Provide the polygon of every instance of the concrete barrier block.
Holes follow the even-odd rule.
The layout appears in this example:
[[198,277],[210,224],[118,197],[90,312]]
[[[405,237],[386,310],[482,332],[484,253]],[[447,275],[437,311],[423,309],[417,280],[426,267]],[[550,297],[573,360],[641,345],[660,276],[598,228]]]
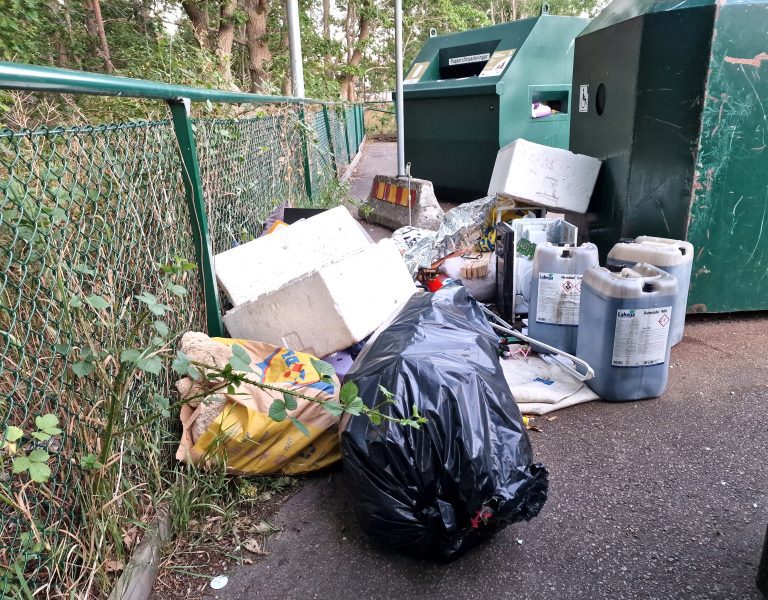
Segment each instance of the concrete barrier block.
[[409,225],[422,229],[437,230],[444,219],[444,213],[435,196],[431,181],[420,179],[410,179],[379,175],[374,178],[370,194],[361,211],[368,221],[385,226],[394,230]]

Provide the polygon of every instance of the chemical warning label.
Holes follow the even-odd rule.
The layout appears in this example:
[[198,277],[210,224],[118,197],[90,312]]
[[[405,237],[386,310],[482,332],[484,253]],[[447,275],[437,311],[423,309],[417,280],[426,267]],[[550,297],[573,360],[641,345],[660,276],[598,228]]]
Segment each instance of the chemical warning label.
[[612,365],[622,367],[650,366],[663,363],[666,357],[667,344],[672,313],[672,306],[658,308],[646,309],[617,309]]
[[565,325],[578,325],[582,279],[581,275],[574,274],[540,273],[538,279],[538,292],[536,322]]

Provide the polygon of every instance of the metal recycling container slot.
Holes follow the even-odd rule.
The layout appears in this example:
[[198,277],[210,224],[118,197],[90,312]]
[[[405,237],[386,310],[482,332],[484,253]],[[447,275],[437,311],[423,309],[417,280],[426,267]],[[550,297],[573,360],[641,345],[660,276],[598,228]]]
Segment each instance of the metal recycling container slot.
[[[568,147],[574,38],[590,21],[584,18],[551,16],[545,10],[541,16],[464,32],[430,37],[416,57],[404,79],[405,155],[413,176],[431,181],[440,200],[466,201],[482,197],[487,189],[498,150],[519,138],[559,148]],[[531,116],[534,102],[545,102],[556,110],[553,114],[538,118]]]
[[768,278],[761,276],[768,268],[768,236],[766,232],[768,197],[768,125],[765,109],[768,92],[768,0],[743,0],[725,3],[714,0],[613,0],[575,40],[569,150],[605,161],[589,207],[587,238],[598,246],[602,261],[617,240],[643,235],[689,241],[695,247],[687,312],[730,312],[768,309]]

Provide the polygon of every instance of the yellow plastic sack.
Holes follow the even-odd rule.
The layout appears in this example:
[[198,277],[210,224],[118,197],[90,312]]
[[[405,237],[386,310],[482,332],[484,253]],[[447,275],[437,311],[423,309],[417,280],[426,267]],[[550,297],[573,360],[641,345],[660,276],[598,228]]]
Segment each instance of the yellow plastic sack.
[[[181,410],[182,436],[177,455],[178,460],[204,466],[225,459],[228,472],[235,474],[260,475],[277,473],[298,474],[320,469],[341,459],[338,437],[339,419],[331,415],[318,403],[297,398],[297,409],[288,412],[288,416],[297,418],[309,431],[308,437],[288,418],[278,423],[267,415],[274,398],[282,398],[281,392],[267,390],[251,384],[241,384],[231,395],[224,390],[214,393],[203,401],[184,405]],[[311,363],[311,355],[263,343],[237,339],[209,338],[203,333],[189,332],[181,339],[180,350],[193,360],[217,367],[225,366],[232,354],[231,345],[240,344],[252,358],[250,378],[288,391],[292,390],[323,400],[338,400],[339,382],[334,376],[333,384],[323,382]],[[194,397],[205,391],[201,383],[187,377],[176,383],[182,398]]]

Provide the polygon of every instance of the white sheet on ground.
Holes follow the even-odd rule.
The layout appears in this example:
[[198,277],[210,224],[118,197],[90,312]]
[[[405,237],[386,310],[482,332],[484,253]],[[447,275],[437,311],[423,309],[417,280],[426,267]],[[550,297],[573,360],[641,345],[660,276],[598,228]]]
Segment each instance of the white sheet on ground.
[[541,415],[574,405],[600,399],[585,384],[574,377],[555,361],[549,363],[533,352],[527,357],[501,359],[501,366],[514,398],[523,414]]

